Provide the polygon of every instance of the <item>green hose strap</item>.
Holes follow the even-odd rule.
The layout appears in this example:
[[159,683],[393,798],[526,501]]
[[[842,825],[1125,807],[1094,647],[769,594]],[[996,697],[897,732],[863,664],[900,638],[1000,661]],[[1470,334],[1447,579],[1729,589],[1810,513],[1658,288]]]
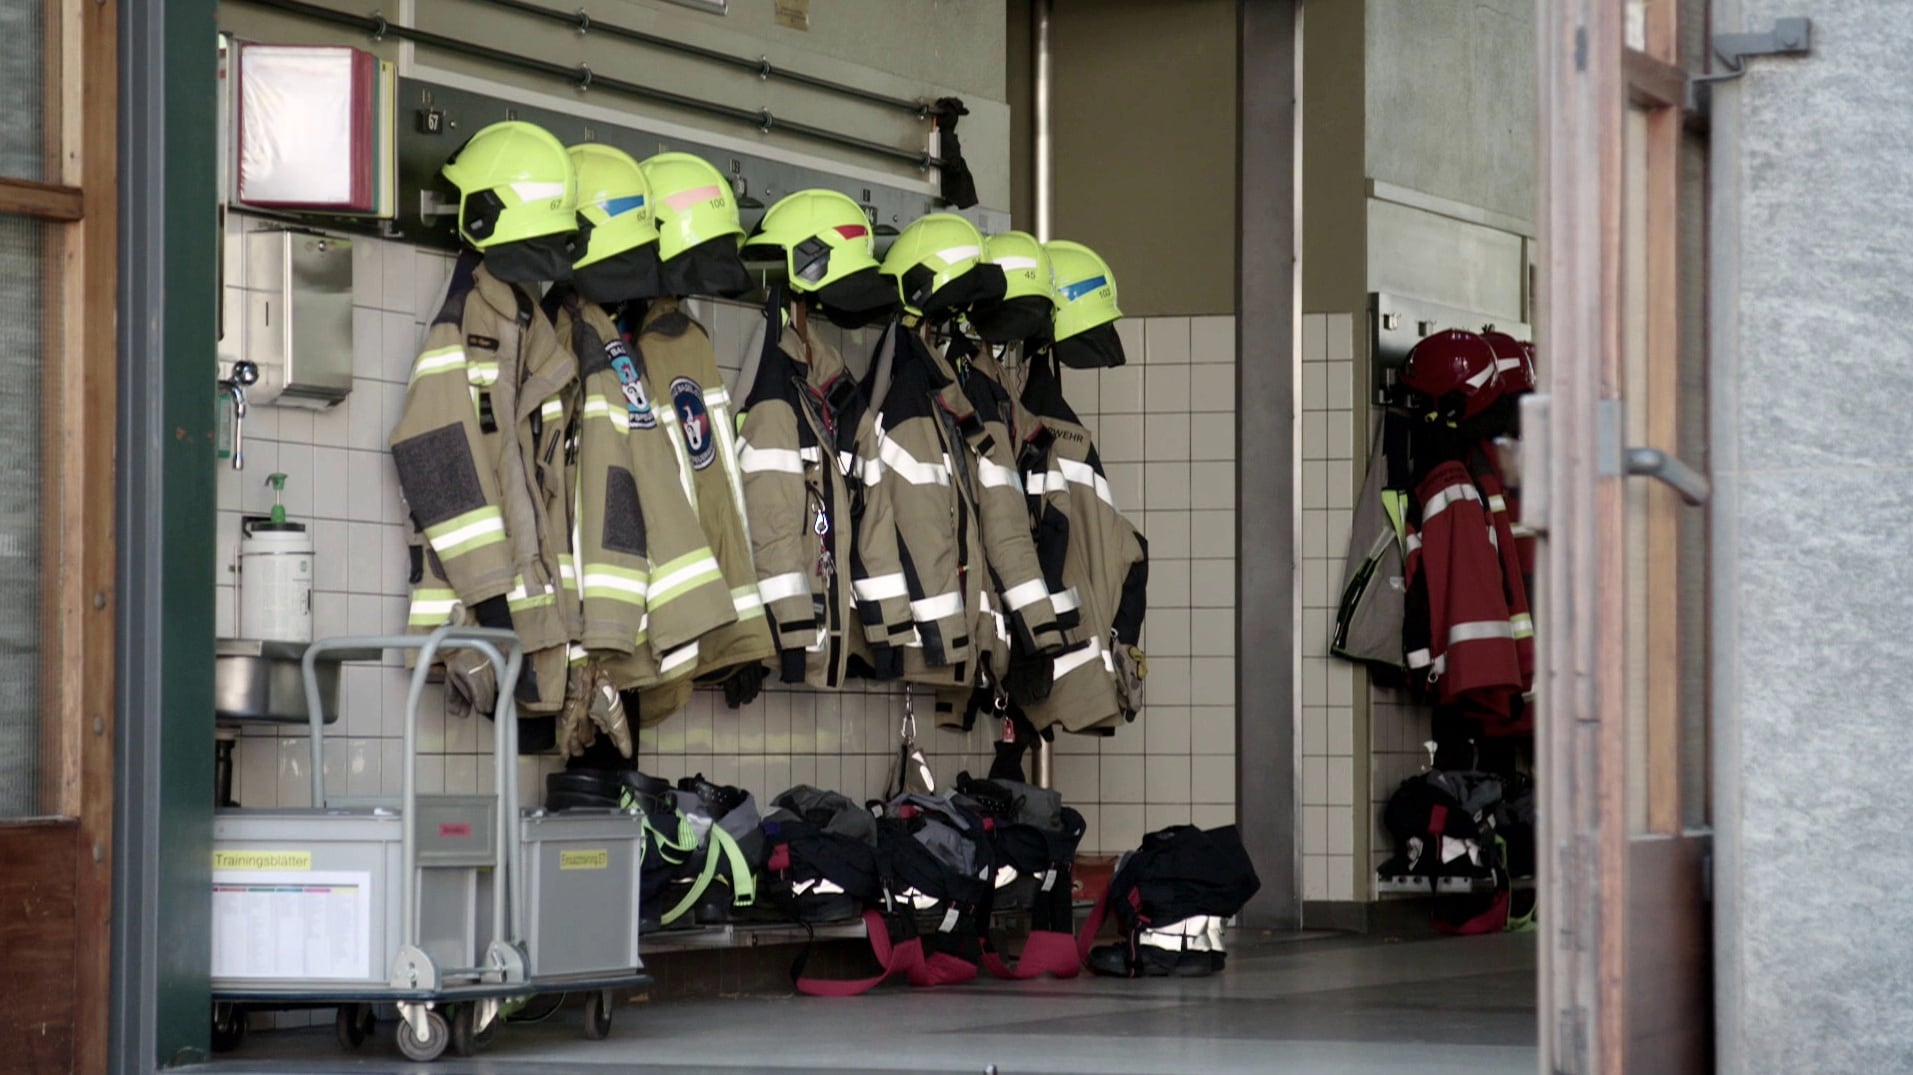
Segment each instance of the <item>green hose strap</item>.
[[714,824],[711,833],[714,844],[722,849],[729,865],[733,894],[733,905],[737,907],[749,907],[755,904],[755,891],[754,876],[741,848],[730,834]]
[[682,900],[675,907],[661,915],[661,922],[666,925],[674,922],[693,907],[715,877],[719,857],[714,847],[707,851],[702,871]]

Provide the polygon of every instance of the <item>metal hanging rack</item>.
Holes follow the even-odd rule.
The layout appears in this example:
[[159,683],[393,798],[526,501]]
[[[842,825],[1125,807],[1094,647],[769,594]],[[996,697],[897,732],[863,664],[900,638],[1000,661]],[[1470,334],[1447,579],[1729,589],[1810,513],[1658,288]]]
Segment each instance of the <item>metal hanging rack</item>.
[[[600,89],[709,115],[754,128],[766,134],[774,130],[911,164],[925,171],[944,166],[943,160],[925,151],[903,148],[821,127],[776,117],[769,109],[754,110],[719,103],[621,79],[596,74],[587,64],[570,65],[525,57],[511,52],[395,23],[381,15],[357,15],[298,0],[240,0],[242,2],[365,32],[372,39],[396,38],[564,82],[580,92]],[[751,69],[788,78],[796,77],[795,72],[780,72],[767,64],[752,60]],[[914,104],[910,107],[928,117],[934,110]],[[515,8],[543,12],[534,5],[504,4]],[[599,32],[609,32],[603,25],[585,21]],[[886,104],[901,100],[877,95]],[[568,16],[563,20],[576,25],[579,18]],[[672,44],[681,51],[696,48]],[[648,40],[654,35],[643,35],[636,40]]]

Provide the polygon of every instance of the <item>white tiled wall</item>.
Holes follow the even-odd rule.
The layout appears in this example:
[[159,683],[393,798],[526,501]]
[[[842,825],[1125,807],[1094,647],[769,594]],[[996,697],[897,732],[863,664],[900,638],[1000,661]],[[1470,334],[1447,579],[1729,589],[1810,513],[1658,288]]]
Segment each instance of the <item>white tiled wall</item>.
[[1356,354],[1366,346],[1357,336],[1362,321],[1348,313],[1304,314],[1302,398],[1302,680],[1302,804],[1303,894],[1305,900],[1350,900],[1365,892],[1366,865],[1357,868],[1358,840],[1366,834],[1364,772],[1358,772],[1364,736],[1356,695],[1363,676],[1358,668],[1328,656],[1330,634],[1339,599],[1354,496],[1363,475],[1364,438],[1356,427]]
[[[1132,365],[1101,373],[1068,373],[1068,394],[1092,428],[1112,438],[1103,449],[1115,495],[1152,542],[1149,708],[1139,722],[1106,741],[1064,737],[1057,754],[1057,783],[1091,823],[1086,847],[1131,848],[1146,829],[1182,820],[1218,825],[1234,818],[1234,359],[1233,318],[1156,318],[1123,324]],[[385,438],[400,414],[411,361],[446,286],[452,259],[437,252],[355,237],[355,387],[349,399],[326,412],[255,406],[246,424],[246,469],[219,471],[220,635],[234,631],[233,559],[241,514],[263,512],[272,502],[265,475],[285,472],[288,515],[312,526],[316,545],[315,632],[319,636],[403,631],[408,594],[404,516]],[[728,710],[720,694],[700,690],[685,712],[639,735],[639,764],[647,771],[670,779],[696,772],[770,796],[799,781],[834,788],[861,799],[878,793],[887,774],[901,711],[899,690],[856,683],[838,694],[774,687],[743,711]],[[324,751],[328,785],[353,794],[394,793],[398,787],[406,674],[395,659],[382,667],[346,667],[341,714]],[[489,721],[447,717],[441,690],[430,688],[421,717],[420,780],[425,791],[487,791],[492,786]],[[249,729],[236,753],[234,798],[248,807],[307,804],[309,755],[302,729]],[[941,780],[988,771],[994,730],[981,727],[969,735],[933,729],[924,700],[921,737]],[[732,303],[697,303],[692,311],[710,330],[720,363],[732,379],[758,313]],[[542,774],[562,764],[556,757],[520,759],[521,785],[533,802],[542,792]],[[844,333],[845,356],[860,369],[875,333]]]
[[1085,847],[1111,851],[1133,849],[1145,832],[1173,823],[1228,824],[1235,820],[1235,325],[1233,317],[1157,317],[1120,322],[1128,365],[1107,371],[1064,370],[1065,395],[1093,432],[1117,503],[1147,537],[1150,557],[1149,609],[1143,640],[1148,657],[1147,708],[1136,723],[1105,739],[1059,735],[1055,755],[1054,783],[1090,822]]

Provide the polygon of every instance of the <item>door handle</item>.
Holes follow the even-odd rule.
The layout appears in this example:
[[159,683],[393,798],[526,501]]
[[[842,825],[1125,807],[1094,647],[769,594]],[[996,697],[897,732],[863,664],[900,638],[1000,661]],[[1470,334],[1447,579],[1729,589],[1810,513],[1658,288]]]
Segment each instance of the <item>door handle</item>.
[[1690,505],[1704,505],[1710,496],[1710,483],[1706,477],[1675,456],[1655,448],[1631,447],[1625,450],[1625,472],[1629,475],[1651,477],[1671,487]]

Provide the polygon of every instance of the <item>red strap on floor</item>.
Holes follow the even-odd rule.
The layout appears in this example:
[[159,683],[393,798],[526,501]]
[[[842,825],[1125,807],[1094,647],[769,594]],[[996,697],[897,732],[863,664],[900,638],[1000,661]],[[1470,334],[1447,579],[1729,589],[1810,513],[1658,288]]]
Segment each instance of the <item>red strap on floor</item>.
[[845,997],[861,995],[899,973],[915,979],[926,963],[921,938],[913,937],[892,946],[888,926],[883,915],[876,910],[867,910],[863,916],[868,938],[883,973],[873,978],[840,980],[799,977],[795,983],[798,992],[813,996]]
[[1107,887],[1097,900],[1076,939],[1077,956],[1080,964],[1086,964],[1097,935],[1100,931],[1108,914],[1110,895]]
[[995,977],[1005,980],[1029,980],[1047,973],[1062,980],[1077,977],[1083,958],[1078,954],[1077,939],[1067,932],[1039,930],[1030,933],[1016,965],[1013,969],[995,951],[987,950],[982,955],[983,966]]

